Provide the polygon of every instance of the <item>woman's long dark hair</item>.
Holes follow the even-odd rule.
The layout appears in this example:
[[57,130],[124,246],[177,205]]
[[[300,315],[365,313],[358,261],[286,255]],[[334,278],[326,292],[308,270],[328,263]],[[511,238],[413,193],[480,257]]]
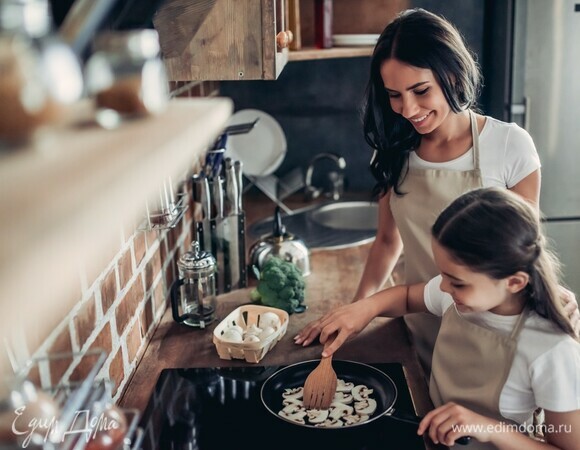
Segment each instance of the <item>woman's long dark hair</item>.
[[529,307],[555,324],[566,333],[575,338],[574,331],[563,308],[563,303],[559,294],[559,264],[557,258],[547,249],[546,240],[541,231],[540,219],[537,212],[522,198],[506,189],[494,188],[483,188],[468,192],[458,198],[440,214],[432,228],[432,234],[439,244],[447,250],[457,262],[468,267],[475,272],[482,273],[494,279],[504,279],[520,271],[529,274],[529,282],[524,292]]
[[421,137],[408,120],[393,111],[381,77],[380,70],[384,61],[393,58],[415,67],[430,69],[439,83],[453,112],[457,113],[475,106],[481,85],[481,73],[473,55],[454,26],[440,17],[421,8],[403,11],[387,26],[380,36],[373,52],[363,114],[365,140],[375,151],[371,164],[371,172],[377,181],[373,191],[374,196],[385,194],[392,186],[396,194],[400,194],[399,187],[402,180],[401,174],[409,153],[419,145]]

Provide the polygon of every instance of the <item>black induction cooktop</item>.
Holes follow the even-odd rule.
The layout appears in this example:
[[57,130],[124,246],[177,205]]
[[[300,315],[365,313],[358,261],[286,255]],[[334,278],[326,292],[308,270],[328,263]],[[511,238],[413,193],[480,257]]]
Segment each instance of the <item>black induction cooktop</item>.
[[[260,390],[264,380],[284,366],[245,366],[243,367],[179,369],[165,369],[161,374],[142,418],[141,425],[145,430],[143,450],[185,449],[192,450],[287,450],[334,449],[345,450],[425,450],[423,438],[416,435],[416,425],[400,422],[388,417],[382,417],[363,426],[328,430],[311,429],[294,425],[279,419],[267,411],[260,400]],[[379,363],[370,365],[384,372],[394,381],[399,392],[394,406],[397,411],[415,413],[402,366],[397,363]]]

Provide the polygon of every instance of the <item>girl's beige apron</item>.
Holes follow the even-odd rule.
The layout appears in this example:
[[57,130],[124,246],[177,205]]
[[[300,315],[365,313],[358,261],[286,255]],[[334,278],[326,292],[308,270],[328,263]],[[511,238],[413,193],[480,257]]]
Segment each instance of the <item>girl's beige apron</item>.
[[[507,423],[513,423],[502,417],[499,408],[500,395],[509,374],[516,351],[518,338],[527,316],[527,310],[522,311],[510,335],[504,335],[473,323],[460,316],[453,304],[444,314],[433,354],[430,384],[430,396],[436,408],[452,400],[480,414]],[[465,449],[489,450],[497,448],[491,444],[473,440]]]
[[[441,211],[453,201],[464,193],[483,186],[479,163],[479,139],[475,114],[469,111],[473,144],[473,171],[456,171],[441,169],[424,169],[410,168],[399,189],[404,195],[390,195],[390,206],[404,245],[405,283],[410,284],[427,281],[438,274],[431,249],[431,228]],[[441,318],[425,313],[405,315],[405,321],[411,333],[421,363],[427,375],[430,373],[431,360]]]

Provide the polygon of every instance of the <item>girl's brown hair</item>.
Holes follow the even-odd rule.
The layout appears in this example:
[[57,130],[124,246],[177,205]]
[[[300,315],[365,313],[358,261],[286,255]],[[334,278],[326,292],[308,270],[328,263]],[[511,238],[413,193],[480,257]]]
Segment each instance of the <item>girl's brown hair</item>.
[[458,262],[477,272],[485,274],[494,279],[502,279],[521,271],[527,273],[530,278],[528,285],[524,291],[529,307],[555,324],[570,336],[575,337],[574,331],[564,310],[560,294],[560,265],[557,258],[547,247],[546,239],[542,233],[540,219],[537,212],[527,202],[517,195],[505,189],[493,188],[484,188],[469,192],[458,198],[441,213],[432,228],[432,234],[439,244],[446,248]]

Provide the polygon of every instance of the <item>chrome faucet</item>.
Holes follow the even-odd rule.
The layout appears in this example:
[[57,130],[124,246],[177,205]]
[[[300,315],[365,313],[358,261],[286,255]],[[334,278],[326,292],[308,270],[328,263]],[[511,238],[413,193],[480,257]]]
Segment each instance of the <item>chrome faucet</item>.
[[[344,170],[346,167],[346,162],[344,158],[333,153],[320,153],[313,157],[308,166],[305,176],[305,197],[306,201],[310,201],[316,199],[323,193],[334,200],[339,200],[343,191],[344,181]],[[340,172],[332,171],[328,173],[328,179],[332,190],[326,191],[321,188],[312,185],[312,179],[315,163],[320,160],[325,158],[330,159],[335,162],[340,170]]]

